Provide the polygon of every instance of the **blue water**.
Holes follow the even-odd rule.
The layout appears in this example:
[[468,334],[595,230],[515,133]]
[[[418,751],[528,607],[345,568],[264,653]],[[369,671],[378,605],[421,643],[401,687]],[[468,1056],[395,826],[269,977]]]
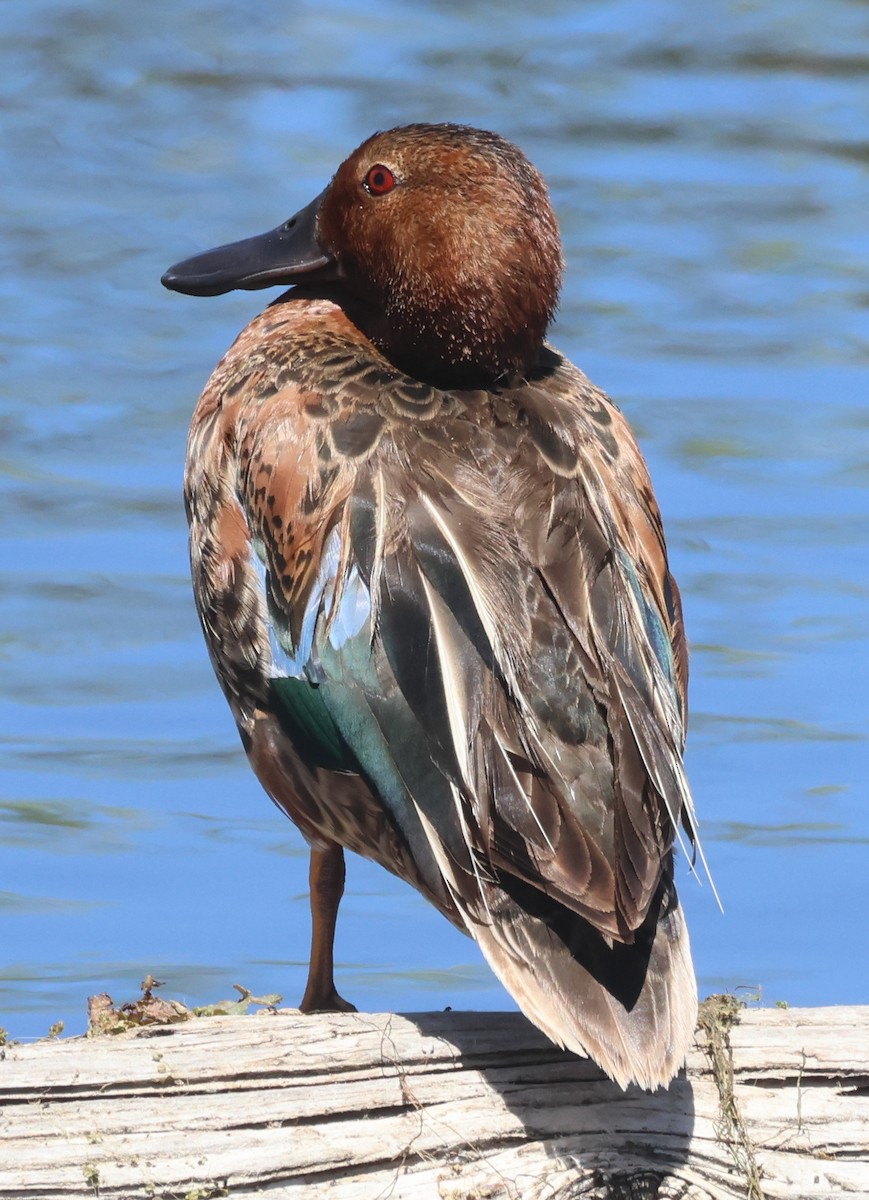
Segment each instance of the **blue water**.
[[[308,940],[305,845],[252,779],[206,657],[189,593],[180,481],[188,416],[213,363],[267,297],[240,294],[198,303],[162,291],[161,270],[188,253],[272,227],[317,194],[342,158],[372,130],[411,120],[458,120],[495,129],[518,142],[550,180],[570,267],[554,340],[621,403],[641,436],[661,502],[693,647],[689,762],[706,848],[726,912],[683,869],[682,882],[702,992],[740,986],[770,1002],[821,1004],[869,1001],[864,911],[869,845],[866,652],[869,617],[869,417],[867,402],[869,199],[869,6],[844,0],[686,5],[677,0],[527,4],[332,0],[257,7],[212,0],[119,5],[109,0],[7,0],[0,8],[3,206],[0,288],[0,1023],[20,1038],[42,1035],[55,1020],[81,1031],[89,993],[130,1000],[148,970],[190,1004],[225,998],[234,982],[296,1002],[303,988]],[[362,1008],[510,1007],[476,950],[412,892],[372,865],[353,859],[338,932],[339,987]]]

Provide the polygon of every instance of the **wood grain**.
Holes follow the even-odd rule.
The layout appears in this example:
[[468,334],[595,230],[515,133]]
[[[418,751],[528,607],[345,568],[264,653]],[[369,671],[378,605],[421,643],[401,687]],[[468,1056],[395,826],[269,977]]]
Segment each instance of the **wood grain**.
[[686,1071],[664,1092],[622,1091],[589,1062],[557,1050],[519,1014],[487,1013],[301,1015],[295,1010],[236,1017],[205,1017],[109,1037],[73,1038],[0,1049],[0,1200],[96,1197],[190,1200],[309,1197],[313,1200],[528,1200],[688,1198],[785,1197],[801,1200],[869,1195],[869,1007],[743,1011],[727,1036],[736,1105],[759,1169],[752,1193],[721,1106],[721,1082],[713,1073],[706,1034],[700,1034]]

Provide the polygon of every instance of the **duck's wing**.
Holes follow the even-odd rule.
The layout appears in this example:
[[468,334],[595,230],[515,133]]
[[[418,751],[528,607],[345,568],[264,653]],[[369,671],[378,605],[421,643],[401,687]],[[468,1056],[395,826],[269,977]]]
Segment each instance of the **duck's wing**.
[[[572,689],[584,697],[590,712],[585,739],[581,727],[564,736],[552,721],[538,724],[539,756],[551,766],[532,786],[530,802],[536,813],[557,811],[569,848],[582,827],[602,830],[596,845],[614,874],[612,893],[606,870],[589,874],[591,905],[598,909],[597,928],[628,941],[647,916],[680,824],[695,838],[693,809],[682,760],[686,712],[687,658],[679,594],[669,570],[660,517],[644,461],[621,413],[577,372],[564,366],[540,383],[526,387],[523,402],[527,422],[526,471],[520,474],[517,521],[531,567],[530,609],[536,622],[535,638],[544,643],[567,636],[568,653],[562,671],[536,672],[533,682],[554,713]],[[569,877],[578,878],[567,854],[556,851],[543,877],[569,888]],[[571,764],[582,765],[589,754],[597,761],[596,786],[571,786]],[[613,901],[612,924],[608,926],[607,896]],[[590,808],[602,825],[587,821]]]
[[455,908],[522,1009],[556,1042],[590,1054],[620,1083],[665,1084],[680,1066],[693,1037],[697,999],[688,939],[673,883],[672,847],[680,822],[694,841],[694,816],[682,763],[687,665],[679,595],[668,569],[660,520],[642,457],[622,416],[576,372],[563,365],[553,378],[496,399],[485,421],[469,396],[467,417],[418,425],[401,453],[376,458],[349,498],[352,553],[373,608],[371,650],[402,720],[382,723],[381,735],[398,760],[410,745],[438,767],[430,783],[408,772],[408,795]]
[[[375,737],[346,737],[326,698],[329,692],[317,655],[345,647],[361,659],[369,637],[369,598],[349,560],[348,500],[360,469],[366,422],[372,423],[372,444],[382,420],[366,410],[355,420],[354,347],[341,349],[347,323],[333,306],[316,302],[275,307],[254,320],[217,367],[197,406],[189,435],[185,488],[195,600],[213,665],[237,723],[246,752],[264,788],[313,842],[335,842],[373,858],[419,888],[453,920],[459,920],[409,803],[407,829],[400,828],[387,805],[366,781],[381,772]],[[365,697],[364,686],[339,665],[334,673],[347,679],[337,690],[343,697]],[[340,331],[329,337],[328,316],[333,315]],[[322,627],[323,611],[329,612],[328,629]]]
[[554,380],[502,395],[488,423],[473,417],[419,424],[411,437],[397,435],[392,454],[374,458],[347,498],[351,559],[370,596],[374,624],[370,642],[414,730],[384,734],[398,753],[421,739],[449,789],[435,830],[460,830],[470,854],[470,870],[450,881],[461,897],[495,873],[516,877],[581,915],[604,935],[629,942],[650,911],[680,821],[693,838],[693,816],[681,756],[684,734],[686,660],[678,593],[669,572],[658,513],[640,454],[622,416],[579,375],[565,366]]

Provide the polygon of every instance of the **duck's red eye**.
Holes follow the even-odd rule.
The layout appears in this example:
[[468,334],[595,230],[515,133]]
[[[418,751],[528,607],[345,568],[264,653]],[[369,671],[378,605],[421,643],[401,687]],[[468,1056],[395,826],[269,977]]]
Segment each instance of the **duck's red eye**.
[[372,195],[379,196],[386,194],[394,188],[396,182],[393,172],[383,164],[377,164],[370,168],[365,178],[364,185],[367,191]]

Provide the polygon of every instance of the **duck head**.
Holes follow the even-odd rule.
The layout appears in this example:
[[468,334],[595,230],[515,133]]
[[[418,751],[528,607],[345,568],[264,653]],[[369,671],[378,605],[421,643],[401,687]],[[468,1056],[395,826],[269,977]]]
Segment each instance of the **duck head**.
[[164,286],[192,295],[216,295],[232,290],[292,284],[331,289],[355,323],[393,363],[409,373],[442,386],[481,386],[531,369],[557,304],[563,264],[558,229],[544,181],[518,148],[497,135],[463,126],[415,124],[372,135],[340,166],[326,190],[296,216],[271,232],[198,255],[174,266],[163,277]]

